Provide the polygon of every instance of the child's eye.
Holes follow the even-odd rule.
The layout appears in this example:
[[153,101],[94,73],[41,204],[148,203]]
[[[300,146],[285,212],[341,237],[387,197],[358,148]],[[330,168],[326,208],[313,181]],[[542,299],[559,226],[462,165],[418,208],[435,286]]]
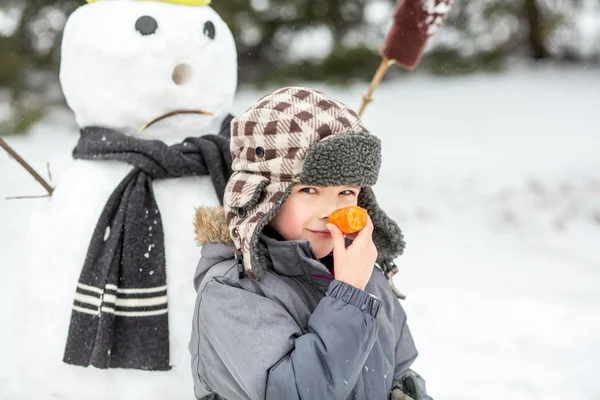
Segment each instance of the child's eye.
[[352,190],[345,190],[340,193],[340,194],[346,196],[351,196],[356,195],[356,192]]
[[300,190],[300,192],[311,194],[316,194],[317,192],[315,188],[308,187]]

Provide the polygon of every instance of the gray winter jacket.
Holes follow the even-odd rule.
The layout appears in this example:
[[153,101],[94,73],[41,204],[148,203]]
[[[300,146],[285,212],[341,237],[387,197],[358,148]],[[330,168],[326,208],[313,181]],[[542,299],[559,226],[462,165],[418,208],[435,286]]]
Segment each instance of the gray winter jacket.
[[[235,247],[221,243],[205,243],[194,280],[197,296],[190,345],[195,394],[198,399],[361,399],[380,400],[389,399],[393,381],[401,381],[418,355],[406,321],[406,316],[400,304],[393,294],[383,273],[376,266],[364,292],[334,278],[326,267],[317,260],[308,241],[280,241],[261,235],[260,248],[267,270],[263,279],[256,281],[240,276],[234,255]],[[425,393],[424,382],[415,373],[424,400],[430,399]]]

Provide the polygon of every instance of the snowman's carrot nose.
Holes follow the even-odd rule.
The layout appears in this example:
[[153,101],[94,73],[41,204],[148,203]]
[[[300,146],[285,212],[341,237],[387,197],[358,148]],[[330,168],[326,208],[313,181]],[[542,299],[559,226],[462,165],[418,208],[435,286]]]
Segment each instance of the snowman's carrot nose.
[[210,115],[214,115],[214,113],[202,110],[174,110],[156,118],[144,125],[138,130],[138,134],[144,130],[155,123],[172,116],[180,114],[193,114]]

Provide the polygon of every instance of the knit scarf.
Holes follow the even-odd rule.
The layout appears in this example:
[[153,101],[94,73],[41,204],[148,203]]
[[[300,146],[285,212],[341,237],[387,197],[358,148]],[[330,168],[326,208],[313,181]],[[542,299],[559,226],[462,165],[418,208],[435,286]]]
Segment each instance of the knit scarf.
[[66,347],[63,362],[84,366],[92,365],[98,368],[127,368],[147,370],[170,370],[167,294],[164,237],[160,211],[157,206],[152,187],[153,180],[199,175],[210,175],[219,200],[222,205],[225,186],[231,172],[231,158],[229,144],[229,124],[231,116],[224,121],[221,134],[187,138],[181,143],[171,146],[156,140],[143,140],[101,127],[89,127],[81,129],[81,137],[73,152],[73,158],[91,160],[120,160],[134,167],[119,184],[108,199],[93,233],[76,290]]

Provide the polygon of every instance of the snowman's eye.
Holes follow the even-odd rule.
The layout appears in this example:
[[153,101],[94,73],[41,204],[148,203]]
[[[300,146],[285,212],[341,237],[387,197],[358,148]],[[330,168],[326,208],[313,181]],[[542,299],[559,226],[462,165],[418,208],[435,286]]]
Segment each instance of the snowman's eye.
[[148,16],[143,16],[137,19],[135,24],[135,28],[140,34],[144,36],[154,34],[158,28],[158,24],[156,20],[152,17]]
[[214,25],[211,21],[207,21],[204,25],[203,31],[204,35],[210,38],[210,39],[214,39],[216,34]]

